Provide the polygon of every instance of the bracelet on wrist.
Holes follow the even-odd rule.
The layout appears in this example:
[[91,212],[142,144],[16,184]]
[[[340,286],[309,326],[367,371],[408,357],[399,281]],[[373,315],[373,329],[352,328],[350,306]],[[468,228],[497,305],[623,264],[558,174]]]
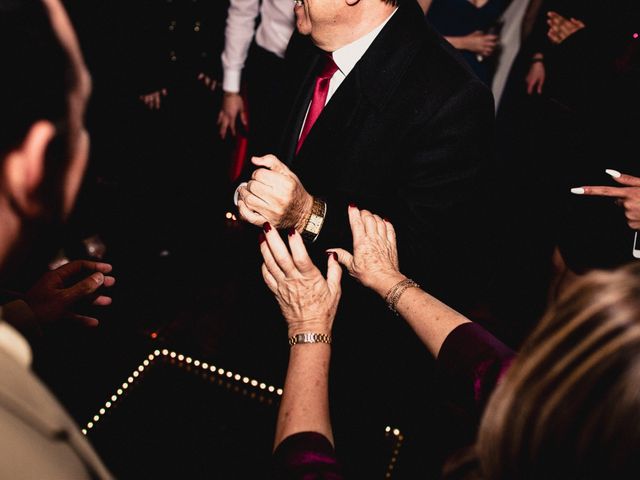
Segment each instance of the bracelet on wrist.
[[397,315],[399,315],[397,309],[397,305],[401,297],[406,290],[410,288],[420,288],[419,284],[414,281],[410,279],[405,279],[397,284],[389,290],[385,297],[385,300],[389,309]]
[[301,344],[312,344],[319,343],[332,344],[332,338],[330,335],[310,332],[304,332],[292,336],[288,338],[288,342],[290,346]]

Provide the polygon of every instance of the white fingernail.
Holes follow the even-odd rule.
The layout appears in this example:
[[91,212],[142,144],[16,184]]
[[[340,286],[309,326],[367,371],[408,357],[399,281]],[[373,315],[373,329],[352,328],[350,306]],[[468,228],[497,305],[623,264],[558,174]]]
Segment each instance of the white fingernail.
[[619,171],[611,169],[606,169],[605,172],[609,175],[615,178],[617,178],[621,177],[621,173]]
[[571,189],[571,193],[581,195],[585,193],[585,189],[581,187],[576,187],[578,188],[573,188]]

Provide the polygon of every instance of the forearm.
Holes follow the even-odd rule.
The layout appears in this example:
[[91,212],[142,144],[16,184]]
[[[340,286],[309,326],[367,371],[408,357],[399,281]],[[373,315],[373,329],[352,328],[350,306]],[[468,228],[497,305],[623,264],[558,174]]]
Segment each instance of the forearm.
[[[400,297],[396,305],[396,311],[406,321],[433,356],[437,358],[444,342],[451,332],[461,325],[471,321],[466,317],[419,288],[408,288]],[[398,271],[397,275],[391,276],[380,283],[374,290],[384,299],[388,292],[397,284],[407,278]]]
[[221,56],[223,71],[223,90],[236,93],[240,91],[240,76],[245,64],[251,42],[255,33],[255,22],[259,12],[259,0],[231,0],[228,12],[227,23],[225,31],[225,46]]
[[433,0],[417,0],[425,15],[427,14],[430,8],[432,1]]
[[462,50],[466,50],[467,48],[467,40],[465,36],[445,36],[444,38],[452,45],[457,49]]
[[286,438],[297,433],[310,431],[322,434],[333,443],[333,436],[330,422],[328,394],[328,383],[331,345],[322,343],[294,345],[291,349],[286,379],[277,422],[274,449]]

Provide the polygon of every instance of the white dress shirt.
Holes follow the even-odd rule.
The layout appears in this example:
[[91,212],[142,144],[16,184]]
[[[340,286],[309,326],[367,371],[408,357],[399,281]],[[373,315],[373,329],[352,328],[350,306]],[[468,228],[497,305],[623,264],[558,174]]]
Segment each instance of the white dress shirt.
[[[223,76],[223,91],[236,93],[240,91],[241,73],[245,65],[250,45],[255,32],[256,44],[282,58],[283,58],[295,25],[295,20],[292,0],[234,0],[230,0],[225,35],[225,47],[222,54]],[[255,22],[259,15],[261,20],[256,31]]]

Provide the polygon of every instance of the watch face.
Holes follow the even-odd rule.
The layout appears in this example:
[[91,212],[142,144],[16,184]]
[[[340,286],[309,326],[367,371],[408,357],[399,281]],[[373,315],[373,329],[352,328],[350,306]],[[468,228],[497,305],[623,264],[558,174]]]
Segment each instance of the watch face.
[[321,225],[322,225],[322,217],[316,216],[318,215],[311,215],[311,216],[306,226],[306,230],[315,234],[319,233]]

